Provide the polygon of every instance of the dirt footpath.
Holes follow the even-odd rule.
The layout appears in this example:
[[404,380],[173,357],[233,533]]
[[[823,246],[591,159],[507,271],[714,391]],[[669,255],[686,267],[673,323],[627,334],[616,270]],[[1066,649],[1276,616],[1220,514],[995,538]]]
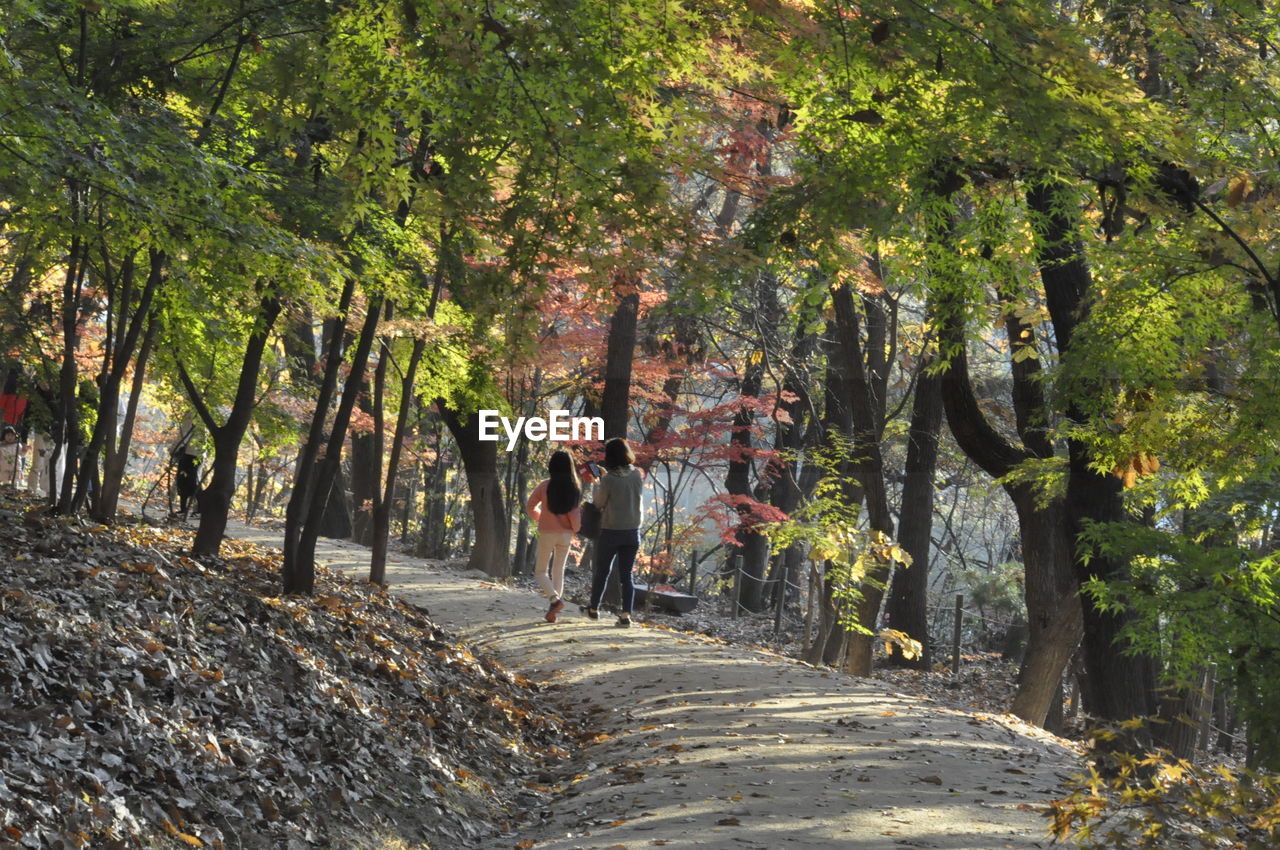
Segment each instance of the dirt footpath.
[[[1078,770],[1076,755],[1051,737],[1024,727],[1010,717],[961,713],[888,689],[881,683],[816,669],[774,654],[744,650],[638,623],[630,629],[615,628],[612,616],[589,622],[570,605],[554,625],[543,622],[544,601],[535,594],[486,581],[480,576],[397,555],[387,569],[392,589],[429,610],[433,620],[456,630],[515,670],[556,685],[568,700],[590,702],[602,736],[578,755],[579,778],[560,795],[529,813],[542,824],[484,842],[482,850],[558,850],[655,847],[790,850],[794,848],[940,848],[986,850],[1051,846],[1038,806],[1056,794],[1060,781]],[[367,570],[368,550],[352,544],[322,541],[316,556],[329,566],[359,575]],[[237,527],[231,533],[273,546],[272,533]]]

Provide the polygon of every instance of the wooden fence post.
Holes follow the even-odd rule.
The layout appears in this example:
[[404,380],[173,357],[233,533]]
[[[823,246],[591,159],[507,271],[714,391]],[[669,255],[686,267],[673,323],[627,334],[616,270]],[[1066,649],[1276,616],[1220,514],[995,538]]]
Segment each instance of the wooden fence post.
[[953,642],[952,665],[954,675],[958,675],[960,666],[960,653],[961,643],[962,621],[963,594],[956,594],[955,607],[953,634]]

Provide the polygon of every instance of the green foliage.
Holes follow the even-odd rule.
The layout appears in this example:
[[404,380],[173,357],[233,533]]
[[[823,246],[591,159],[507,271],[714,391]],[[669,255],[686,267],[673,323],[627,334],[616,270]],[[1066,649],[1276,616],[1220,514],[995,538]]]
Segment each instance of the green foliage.
[[1188,514],[1182,531],[1131,525],[1092,525],[1084,530],[1083,540],[1093,553],[1124,559],[1131,565],[1128,577],[1108,583],[1094,582],[1084,589],[1101,606],[1110,610],[1128,609],[1137,615],[1125,634],[1135,650],[1149,652],[1165,659],[1169,679],[1192,683],[1206,663],[1217,663],[1221,680],[1233,685],[1240,710],[1249,723],[1260,763],[1273,768],[1280,763],[1280,723],[1273,709],[1280,692],[1280,632],[1280,562],[1270,541],[1276,506],[1258,491],[1265,482],[1255,481],[1210,498],[1200,510]]
[[833,434],[829,446],[814,450],[806,455],[806,462],[816,464],[825,471],[810,498],[785,521],[761,525],[760,529],[778,550],[797,544],[806,545],[808,558],[815,563],[826,565],[828,579],[833,583],[834,597],[841,601],[841,622],[847,630],[866,635],[874,634],[870,624],[858,623],[854,614],[865,583],[872,581],[871,574],[876,567],[895,564],[905,569],[911,565],[911,558],[900,546],[881,532],[866,529],[861,523],[861,505],[850,500],[847,491],[847,469],[853,448],[848,439]]

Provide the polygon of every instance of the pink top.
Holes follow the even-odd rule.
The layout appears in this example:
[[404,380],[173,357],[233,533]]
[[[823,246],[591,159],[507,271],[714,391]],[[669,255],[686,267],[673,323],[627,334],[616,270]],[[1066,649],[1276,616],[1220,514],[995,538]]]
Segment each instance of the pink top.
[[526,509],[530,517],[535,521],[540,532],[577,532],[581,526],[581,506],[576,507],[568,514],[554,514],[546,507],[546,496],[549,480],[542,480],[530,495],[526,504]]

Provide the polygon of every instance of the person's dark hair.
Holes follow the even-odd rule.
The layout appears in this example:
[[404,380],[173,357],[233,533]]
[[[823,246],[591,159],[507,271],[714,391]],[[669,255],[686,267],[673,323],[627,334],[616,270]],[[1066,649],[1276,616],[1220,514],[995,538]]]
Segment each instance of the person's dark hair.
[[577,507],[581,499],[582,491],[580,482],[571,457],[568,452],[561,450],[553,452],[548,462],[549,480],[546,496],[547,507],[553,514],[567,514]]
[[605,445],[603,466],[607,469],[617,469],[635,464],[635,457],[628,443],[622,438],[611,438]]

